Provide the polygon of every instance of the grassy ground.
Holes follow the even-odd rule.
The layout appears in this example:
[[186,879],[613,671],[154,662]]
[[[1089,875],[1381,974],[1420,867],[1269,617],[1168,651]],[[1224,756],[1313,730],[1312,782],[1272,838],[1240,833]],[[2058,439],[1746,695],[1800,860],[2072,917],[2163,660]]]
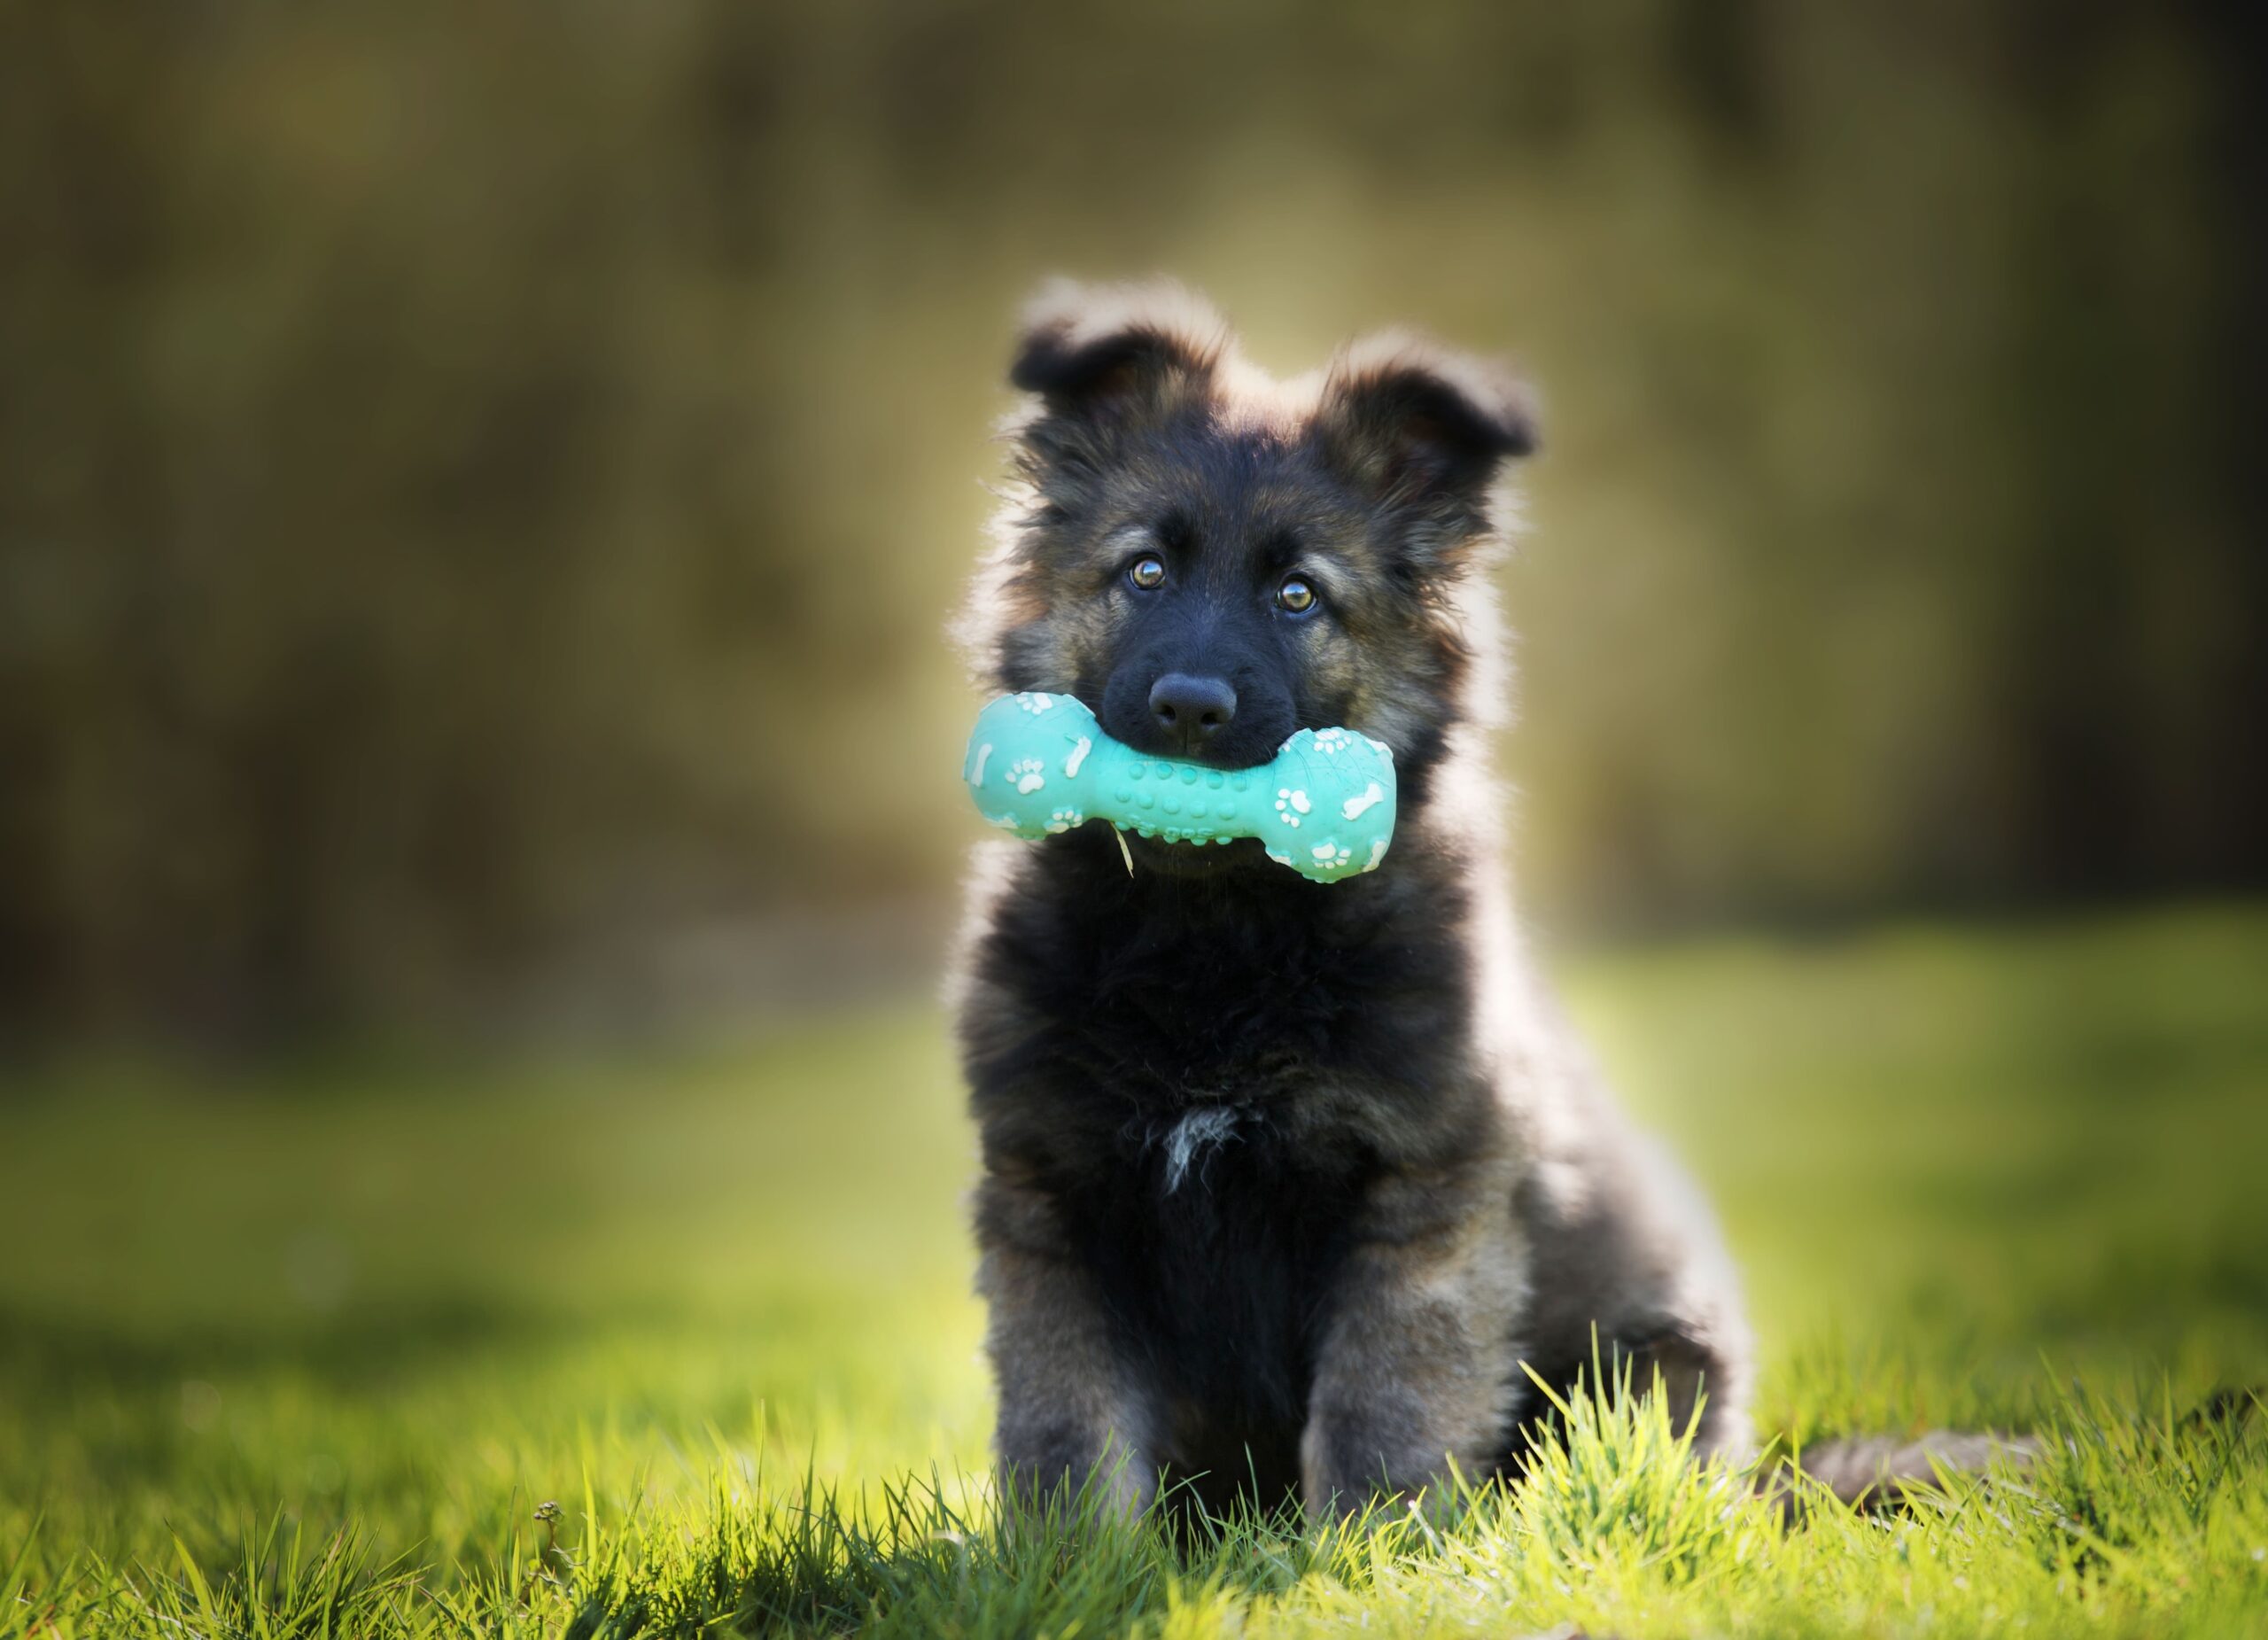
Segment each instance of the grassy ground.
[[1445,1532],[1408,1517],[1324,1537],[1247,1521],[1180,1551],[1151,1530],[1004,1534],[987,1524],[980,1473],[989,1416],[959,1207],[972,1152],[937,1020],[924,1011],[826,1021],[725,1053],[481,1070],[302,1069],[206,1084],[122,1066],[83,1065],[0,1095],[0,1634],[628,1634],[810,1624],[904,1633],[1291,1634],[1321,1627],[1508,1633],[1570,1622],[1619,1634],[1915,1632],[2257,1633],[2268,1628],[2268,1418],[2216,1391],[2268,1380],[2268,912],[2199,910],[2030,931],[1899,930],[1830,946],[1717,943],[1572,964],[1569,993],[1633,1105],[1678,1144],[1718,1196],[1747,1270],[1768,1364],[1759,1426],[1796,1438],[1988,1422],[2049,1435],[2040,1468],[1880,1521],[1822,1510],[1785,1532],[1732,1481],[1671,1462],[1674,1434],[1631,1408],[1588,1409],[1527,1485],[1474,1498]]

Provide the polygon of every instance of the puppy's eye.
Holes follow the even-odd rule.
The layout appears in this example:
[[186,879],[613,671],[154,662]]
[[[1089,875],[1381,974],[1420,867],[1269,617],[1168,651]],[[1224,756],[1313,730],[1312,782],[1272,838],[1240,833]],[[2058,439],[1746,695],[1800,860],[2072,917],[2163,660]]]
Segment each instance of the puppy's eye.
[[1309,581],[1298,575],[1285,578],[1278,591],[1276,601],[1279,608],[1293,615],[1305,615],[1313,610],[1319,602],[1318,596]]
[[1144,554],[1131,562],[1126,572],[1129,581],[1138,589],[1151,590],[1161,585],[1166,577],[1166,567],[1161,558],[1153,554]]

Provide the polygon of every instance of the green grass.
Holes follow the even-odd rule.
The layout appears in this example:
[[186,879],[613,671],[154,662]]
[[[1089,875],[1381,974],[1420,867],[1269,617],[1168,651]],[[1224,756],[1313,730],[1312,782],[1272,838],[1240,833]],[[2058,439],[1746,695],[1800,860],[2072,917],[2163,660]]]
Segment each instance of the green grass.
[[[1788,1529],[1732,1477],[1690,1469],[1650,1405],[1583,1403],[1527,1483],[1324,1535],[1247,1520],[1182,1547],[1150,1526],[997,1527],[981,1476],[990,1415],[960,1208],[974,1150],[939,1022],[924,1010],[838,1017],[712,1052],[470,1068],[303,1066],[229,1077],[86,1061],[0,1092],[0,1635],[687,1634],[810,1626],[909,1634],[1295,1634],[1320,1628],[1506,1633],[1573,1622],[1615,1635],[1873,1633],[2257,1633],[2268,1628],[2268,1419],[2244,1394],[2268,1377],[2268,910],[2232,907],[2018,930],[1899,929],[1834,944],[1714,942],[1568,964],[1568,995],[1634,1108],[1679,1146],[1716,1195],[1744,1264],[1767,1358],[1759,1431],[1795,1440],[1952,1424],[2023,1427],[2048,1437],[2032,1473],[1970,1481],[1887,1520],[1819,1507]],[[532,1510],[560,1501],[555,1548]]]

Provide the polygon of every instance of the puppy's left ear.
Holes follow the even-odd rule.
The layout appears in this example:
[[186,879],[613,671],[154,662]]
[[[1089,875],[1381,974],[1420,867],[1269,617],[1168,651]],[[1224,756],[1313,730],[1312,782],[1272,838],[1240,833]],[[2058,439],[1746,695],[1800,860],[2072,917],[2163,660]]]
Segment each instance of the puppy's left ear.
[[1537,444],[1532,395],[1523,383],[1499,366],[1390,335],[1355,346],[1333,365],[1316,414],[1317,429],[1332,462],[1358,487],[1390,504],[1426,508],[1478,504],[1503,461],[1532,454]]
[[1012,385],[1037,397],[1043,418],[1105,426],[1161,413],[1182,393],[1205,387],[1229,345],[1228,329],[1217,313],[1195,294],[1171,282],[1095,286],[1059,279],[1045,286],[1026,307],[1023,330],[1010,372]]

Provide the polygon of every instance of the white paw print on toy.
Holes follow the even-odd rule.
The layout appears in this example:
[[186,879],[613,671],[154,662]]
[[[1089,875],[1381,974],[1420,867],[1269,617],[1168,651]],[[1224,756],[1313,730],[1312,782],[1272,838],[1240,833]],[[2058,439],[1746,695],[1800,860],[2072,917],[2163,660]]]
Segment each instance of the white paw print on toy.
[[1331,868],[1344,867],[1351,859],[1352,851],[1348,848],[1326,843],[1317,845],[1311,850],[1311,856],[1317,863]]
[[1042,789],[1045,782],[1044,763],[1037,758],[1026,758],[1011,764],[1006,773],[1010,784],[1020,793],[1028,795]]
[[1061,807],[1052,811],[1045,829],[1052,834],[1065,832],[1083,823],[1084,817],[1076,807]]
[[1342,728],[1333,727],[1317,732],[1313,743],[1316,749],[1330,756],[1337,757],[1351,741],[1348,733]]
[[1275,807],[1284,823],[1294,829],[1301,825],[1301,817],[1310,812],[1312,804],[1304,789],[1279,789]]
[[1027,711],[1037,715],[1050,710],[1054,703],[1054,697],[1048,693],[1034,691],[1021,692],[1015,696],[1018,705]]

